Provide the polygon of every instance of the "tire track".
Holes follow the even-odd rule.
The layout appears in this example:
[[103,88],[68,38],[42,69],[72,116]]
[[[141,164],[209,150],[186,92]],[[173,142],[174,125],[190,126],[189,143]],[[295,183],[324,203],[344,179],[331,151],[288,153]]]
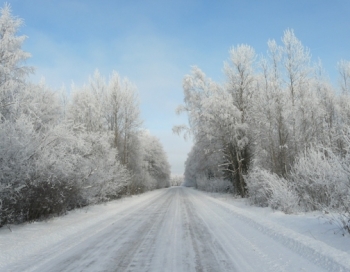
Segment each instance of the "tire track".
[[[83,232],[70,235],[38,255],[34,254],[9,269],[2,267],[3,271],[94,271],[128,271],[132,272],[139,271],[264,271],[320,271],[324,269],[331,271],[347,271],[348,267],[326,255],[314,248],[316,244],[308,246],[302,241],[303,235],[297,236],[290,230],[277,226],[273,226],[271,222],[255,218],[244,210],[189,188],[175,187],[154,193],[151,197],[131,204],[114,212],[107,211],[109,216],[98,216],[96,221]],[[342,260],[345,264],[349,260]]]
[[[315,268],[314,269],[318,271],[350,271],[350,264],[348,256],[346,253],[330,247],[322,242],[314,240],[300,234],[296,234],[291,230],[268,221],[255,218],[253,218],[243,210],[234,206],[193,190],[193,191],[201,205],[206,205],[214,213],[221,210],[225,214],[222,218],[228,217],[235,218],[240,222],[244,223],[247,227],[247,233],[252,233],[257,232],[271,239],[271,244],[275,244],[280,245],[281,250],[289,250],[291,255],[294,254],[299,256],[301,262],[310,263],[314,264]],[[290,261],[286,266],[287,271],[292,271],[288,267],[294,265]],[[268,256],[266,257],[272,261],[274,256]],[[252,231],[248,231],[249,228]],[[268,243],[267,246],[271,246]]]
[[[51,261],[59,266],[67,267],[66,269],[74,264],[76,264],[77,271],[79,271],[79,266],[85,266],[84,260],[87,259],[85,254],[76,253],[82,250],[88,251],[103,245],[103,239],[102,237],[109,233],[115,233],[114,239],[109,237],[106,239],[111,239],[116,242],[114,246],[118,246],[120,241],[126,238],[130,230],[127,226],[132,225],[137,229],[141,229],[145,220],[152,220],[146,217],[140,217],[139,220],[135,220],[136,214],[141,214],[152,213],[151,209],[161,201],[165,202],[164,195],[168,195],[166,190],[155,196],[154,198],[146,199],[140,206],[132,205],[115,214],[112,214],[109,218],[99,221],[86,231],[88,232],[77,233],[71,237],[67,237],[60,242],[49,248],[45,252],[45,254],[36,254],[29,257],[28,260],[20,263],[14,267],[15,271],[44,271],[41,267],[50,266]],[[60,270],[53,265],[51,271],[70,271],[68,270]],[[93,266],[96,261],[90,259],[88,262],[89,266]],[[96,242],[91,244],[90,240],[96,240]],[[77,265],[78,261],[82,261],[83,263]],[[8,270],[5,266],[4,271]]]

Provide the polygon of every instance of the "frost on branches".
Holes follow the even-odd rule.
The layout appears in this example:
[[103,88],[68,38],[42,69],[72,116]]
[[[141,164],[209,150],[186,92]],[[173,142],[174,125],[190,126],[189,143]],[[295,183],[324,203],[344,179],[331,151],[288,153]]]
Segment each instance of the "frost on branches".
[[300,210],[320,210],[328,214],[339,214],[336,220],[345,230],[350,230],[350,174],[349,170],[350,90],[350,61],[342,60],[338,63],[339,75],[339,90],[330,84],[320,62],[315,64],[311,63],[310,51],[296,38],[293,30],[285,30],[280,46],[275,40],[268,40],[268,55],[258,58],[255,54],[254,49],[247,45],[239,45],[231,49],[229,61],[224,66],[226,81],[221,84],[215,83],[196,67],[183,79],[184,104],[178,107],[178,113],[184,112],[188,114],[189,127],[183,126],[174,127],[174,133],[186,132],[186,136],[192,135],[195,144],[186,161],[185,178],[184,184],[206,190],[215,191],[214,187],[226,190],[217,180],[224,180],[231,185],[235,194],[248,198],[252,204],[271,207],[289,213]]
[[34,220],[63,213],[74,208],[107,201],[121,196],[169,186],[170,178],[170,168],[159,140],[148,134],[143,132],[136,88],[129,80],[120,78],[114,71],[108,81],[97,71],[83,87],[72,86],[71,97],[67,96],[66,91],[56,92],[47,87],[44,82],[37,84],[29,83],[27,77],[34,69],[24,65],[24,61],[31,55],[21,49],[26,36],[15,36],[23,21],[11,15],[10,5],[6,5],[1,9],[0,24],[0,226]]

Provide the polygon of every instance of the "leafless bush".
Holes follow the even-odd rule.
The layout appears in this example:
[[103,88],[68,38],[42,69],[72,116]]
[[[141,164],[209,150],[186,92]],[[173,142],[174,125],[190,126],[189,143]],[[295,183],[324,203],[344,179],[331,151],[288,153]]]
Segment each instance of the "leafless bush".
[[249,194],[249,199],[252,204],[257,205],[263,207],[269,206],[274,209],[283,211],[287,213],[290,213],[296,210],[298,203],[298,197],[289,185],[286,179],[282,178],[275,174],[263,169],[255,168],[246,176],[246,181]]

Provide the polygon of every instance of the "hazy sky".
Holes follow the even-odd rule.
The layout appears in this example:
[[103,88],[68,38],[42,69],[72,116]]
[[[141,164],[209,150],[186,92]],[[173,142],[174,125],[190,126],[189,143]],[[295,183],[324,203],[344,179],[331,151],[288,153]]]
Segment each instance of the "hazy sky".
[[[186,116],[176,116],[175,109],[183,101],[182,86],[182,77],[190,72],[191,66],[197,65],[210,77],[218,81],[224,81],[222,70],[224,61],[228,59],[228,52],[231,47],[242,43],[251,45],[259,55],[266,52],[268,39],[274,39],[279,43],[284,30],[291,27],[304,45],[310,48],[314,60],[320,58],[332,81],[336,82],[336,64],[341,59],[350,60],[350,0],[311,0],[237,1],[163,0],[141,1],[125,0],[9,0],[13,14],[25,20],[25,26],[21,28],[21,33],[28,36],[23,48],[32,54],[32,58],[26,63],[36,67],[35,81],[45,76],[47,84],[57,90],[64,84],[68,89],[73,81],[78,85],[82,85],[97,67],[106,78],[114,69],[122,76],[128,77],[138,87],[144,126],[160,139],[167,153],[174,174],[182,174],[184,169],[183,165],[191,146],[191,141],[185,142],[181,137],[171,134],[173,125],[186,123]],[[2,7],[5,1],[0,1]]]

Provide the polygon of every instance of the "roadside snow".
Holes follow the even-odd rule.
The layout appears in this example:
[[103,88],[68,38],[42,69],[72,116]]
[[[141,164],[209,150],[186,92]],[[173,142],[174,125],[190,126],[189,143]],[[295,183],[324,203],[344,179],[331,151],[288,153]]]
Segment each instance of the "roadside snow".
[[326,215],[321,212],[313,212],[293,214],[286,214],[280,211],[274,211],[268,207],[263,208],[249,205],[247,199],[235,198],[228,194],[210,193],[206,193],[211,197],[225,202],[235,207],[245,210],[250,213],[252,217],[266,219],[274,223],[287,228],[302,235],[309,237],[309,238],[323,242],[332,247],[350,254],[350,235],[342,230],[336,224],[330,224],[328,219],[326,218],[332,215]]
[[284,245],[294,251],[305,256],[316,263],[330,271],[350,271],[350,239],[349,235],[343,236],[337,227],[327,224],[321,213],[313,213],[294,215],[287,215],[280,212],[275,212],[268,208],[262,208],[250,206],[246,204],[246,200],[240,199],[233,200],[226,195],[220,195],[215,197],[206,195],[209,200],[232,211],[233,216],[238,217]]
[[[92,236],[108,226],[115,220],[117,215],[135,208],[141,203],[146,206],[148,202],[161,194],[162,190],[158,190],[139,195],[123,198],[103,204],[91,206],[84,208],[71,211],[66,216],[56,217],[46,221],[11,226],[12,233],[8,228],[4,227],[0,229],[0,271],[9,264],[18,262],[29,256],[36,255],[41,255],[43,251],[62,242],[68,241],[67,247],[72,247],[81,242],[87,238],[86,230],[89,230],[89,235]],[[122,219],[123,215],[117,217]]]
[[243,199],[235,199],[230,195],[204,193],[190,188],[172,187],[114,201],[103,205],[97,205],[84,209],[72,211],[67,215],[44,222],[12,226],[12,233],[6,228],[0,229],[0,271],[223,271],[350,271],[350,237],[335,231],[334,226],[325,223],[318,213],[287,215],[280,212],[274,212],[270,209],[248,206]]

